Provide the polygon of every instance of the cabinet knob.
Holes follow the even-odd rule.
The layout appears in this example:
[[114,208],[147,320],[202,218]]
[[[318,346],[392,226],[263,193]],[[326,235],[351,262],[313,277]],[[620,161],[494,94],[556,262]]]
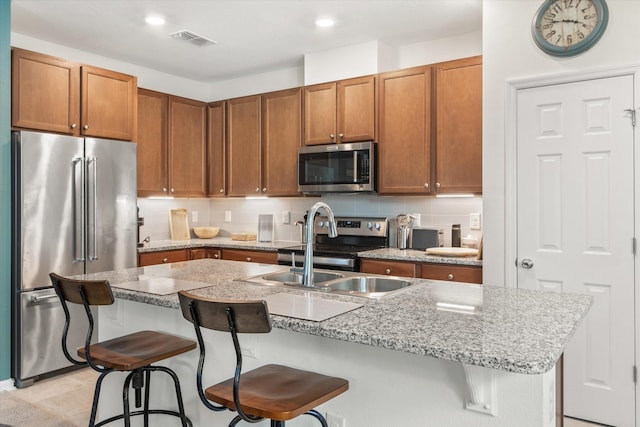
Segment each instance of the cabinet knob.
[[450,273],[449,275],[448,273],[448,278],[449,280],[453,280],[454,279],[454,275]]
[[265,186],[262,190],[262,192],[266,192],[267,190],[267,189]]
[[390,274],[391,273],[391,269],[387,268],[385,271],[386,274]]
[[218,259],[219,257],[219,253],[218,255],[217,253],[213,255],[213,258]]
[[163,192],[166,192],[167,190],[166,186],[165,188],[164,186],[162,189]]
[[440,188],[441,186],[441,184],[440,183],[436,183],[436,188]]
[[172,189],[170,190],[172,193],[175,192],[174,188],[170,188]]
[[165,263],[169,262],[168,261],[168,258],[163,258],[162,262]]
[[425,189],[429,189],[429,183],[425,183],[424,186]]
[[89,129],[89,125],[87,124],[86,123],[83,127],[84,130],[88,130]]
[[251,262],[251,257],[246,257],[246,261],[249,262]]
[[75,129],[77,126],[78,125],[74,123],[70,125],[71,130],[72,129]]
[[255,191],[258,192],[260,192],[260,188],[258,187],[256,187]]
[[335,137],[335,135],[334,134],[330,134],[330,138],[332,141]]
[[222,188],[218,191],[221,193],[225,192],[224,191],[224,189]]
[[342,138],[340,139],[344,138],[344,134],[340,133],[339,136],[339,138]]

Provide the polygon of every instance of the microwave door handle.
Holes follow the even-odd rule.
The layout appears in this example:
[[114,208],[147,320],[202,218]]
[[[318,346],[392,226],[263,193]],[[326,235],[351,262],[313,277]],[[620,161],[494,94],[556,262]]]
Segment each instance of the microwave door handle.
[[353,163],[354,161],[353,168],[354,174],[353,178],[353,182],[356,183],[358,182],[358,150],[354,150],[353,153]]

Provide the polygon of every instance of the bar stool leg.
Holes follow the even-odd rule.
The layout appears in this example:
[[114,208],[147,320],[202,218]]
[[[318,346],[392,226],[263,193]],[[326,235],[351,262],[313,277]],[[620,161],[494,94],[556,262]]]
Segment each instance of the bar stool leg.
[[144,405],[144,427],[149,427],[149,404],[150,386],[151,372],[145,368],[145,381],[144,386],[145,390]]
[[114,371],[105,371],[100,374],[96,382],[91,412],[89,424],[89,427],[95,427],[95,421],[97,414],[97,410],[101,388],[102,382],[106,375]]
[[318,412],[319,411],[313,409],[306,412],[305,415],[309,415],[315,418],[321,422],[322,427],[328,427],[328,424],[324,416]]

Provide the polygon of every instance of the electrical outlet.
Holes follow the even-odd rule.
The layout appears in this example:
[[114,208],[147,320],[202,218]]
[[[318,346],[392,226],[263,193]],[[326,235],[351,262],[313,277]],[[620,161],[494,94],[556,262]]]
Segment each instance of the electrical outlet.
[[282,211],[282,223],[285,224],[290,224],[291,220],[291,212],[289,211]]
[[329,427],[346,427],[346,422],[345,418],[343,418],[337,415],[331,413],[327,413],[326,416],[327,422]]
[[225,222],[231,222],[232,218],[232,212],[227,210],[226,212],[225,210]]
[[194,223],[198,223],[198,211],[192,211],[191,214],[191,222]]
[[413,222],[413,226],[416,227],[420,227],[421,225],[421,214],[419,213],[415,213],[411,214],[414,217]]
[[481,228],[481,214],[479,213],[471,213],[469,217],[469,225],[470,229],[475,230],[480,230]]

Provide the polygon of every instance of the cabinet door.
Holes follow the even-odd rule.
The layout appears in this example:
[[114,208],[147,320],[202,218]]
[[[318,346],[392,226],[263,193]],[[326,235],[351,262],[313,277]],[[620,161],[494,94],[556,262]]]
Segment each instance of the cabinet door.
[[417,267],[416,263],[396,261],[378,260],[362,259],[360,266],[360,271],[365,273],[387,275],[407,277],[417,277]]
[[139,254],[138,260],[138,264],[140,267],[165,263],[170,263],[174,262],[187,261],[190,257],[188,249],[183,249],[179,250],[175,250],[152,252],[148,252]]
[[81,134],[85,136],[108,138],[124,140],[134,140],[135,132],[137,125],[137,77],[99,68],[82,65],[81,70]]
[[339,81],[337,84],[337,122],[338,142],[346,142],[375,140],[375,76],[367,76],[365,77],[357,78]]
[[229,196],[253,196],[260,195],[261,185],[261,95],[252,96],[234,99],[227,101],[227,139],[226,143],[227,153],[228,186],[227,190]]
[[55,132],[69,134],[78,134],[80,111],[79,101],[80,65],[49,56],[19,49],[12,49],[12,58],[11,80],[12,99],[11,122],[13,127]]
[[138,89],[138,127],[137,150],[137,177],[138,195],[142,197],[153,196],[166,196],[168,187],[168,160],[167,156],[168,148],[167,133],[168,95],[144,89]]
[[230,260],[261,263],[277,264],[277,255],[275,252],[244,250],[226,249],[222,249],[222,259],[226,260]]
[[379,157],[378,194],[396,194],[409,193],[430,194],[431,186],[431,67],[418,67],[395,72],[378,75],[379,83],[379,141],[378,145]]
[[302,92],[300,88],[263,94],[262,97],[262,194],[272,196],[294,196],[299,195],[297,185],[297,155],[302,136]]
[[482,267],[470,266],[455,266],[444,264],[436,264],[424,263],[421,267],[421,277],[426,279],[451,281],[481,284],[482,282]]
[[208,104],[207,108],[208,138],[207,137],[208,147],[207,153],[208,159],[208,195],[212,197],[224,197],[226,184],[225,179],[225,101]]
[[206,103],[189,99],[169,96],[169,172],[170,194],[177,197],[194,196],[206,196]]
[[467,58],[436,65],[436,189],[438,193],[482,193],[482,66],[481,57]]
[[304,141],[305,145],[311,145],[332,143],[336,142],[336,118],[337,111],[336,98],[337,92],[336,83],[326,83],[304,87],[304,100],[305,104],[304,115]]
[[190,260],[207,259],[221,259],[221,250],[212,248],[196,248],[190,250]]

